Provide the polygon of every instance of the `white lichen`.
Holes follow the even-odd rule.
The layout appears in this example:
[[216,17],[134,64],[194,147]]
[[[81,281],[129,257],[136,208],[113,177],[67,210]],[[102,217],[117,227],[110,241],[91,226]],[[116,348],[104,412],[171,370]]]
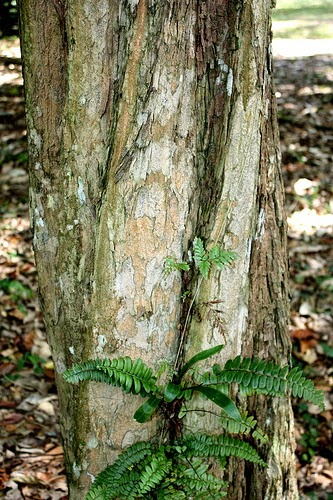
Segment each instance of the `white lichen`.
[[105,336],[100,334],[99,336],[98,334],[97,341],[98,345],[96,348],[96,353],[98,354],[102,354],[103,352],[104,347],[107,343],[107,340]]
[[41,136],[37,133],[36,129],[33,128],[30,132],[30,139],[37,150],[40,150],[42,145],[42,140]]
[[233,84],[233,72],[231,68],[230,68],[228,72],[227,81],[227,92],[228,96],[231,96],[232,92]]
[[87,444],[87,448],[92,449],[93,449],[97,448],[99,444],[98,439],[94,436],[93,436],[88,440]]
[[80,478],[81,472],[81,467],[77,465],[75,461],[74,460],[73,466],[73,470],[74,476],[78,479]]
[[92,484],[95,480],[95,476],[89,472],[86,472],[87,475],[90,479]]
[[127,431],[122,441],[121,446],[122,449],[126,448],[131,445],[135,442],[135,436],[133,432],[131,431]]
[[87,100],[85,96],[81,96],[78,101],[79,106],[80,108],[84,106],[86,104]]
[[256,241],[257,240],[259,239],[261,241],[265,231],[265,212],[263,208],[261,208],[259,214],[258,220],[257,231],[255,237]]
[[80,203],[81,206],[85,204],[86,202],[86,198],[84,190],[84,186],[83,181],[81,177],[79,177],[78,180],[78,196]]

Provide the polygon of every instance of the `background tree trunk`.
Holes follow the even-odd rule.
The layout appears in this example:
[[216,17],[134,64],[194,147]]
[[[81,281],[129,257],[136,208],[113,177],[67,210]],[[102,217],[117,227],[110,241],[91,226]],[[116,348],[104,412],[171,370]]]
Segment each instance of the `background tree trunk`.
[[[97,384],[67,385],[60,375],[73,363],[97,356],[138,356],[156,368],[163,359],[175,363],[180,340],[179,325],[183,324],[180,295],[186,290],[196,291],[196,279],[184,284],[176,272],[164,280],[162,275],[165,258],[170,255],[183,261],[195,236],[204,238],[208,247],[216,243],[240,255],[233,268],[215,272],[201,285],[185,340],[186,356],[219,343],[227,344],[220,361],[238,354],[268,356],[279,362],[289,361],[288,302],[285,227],[270,49],[270,4],[264,0],[184,0],[159,2],[155,0],[19,0],[27,114],[31,189],[31,215],[42,305],[57,376],[65,452],[71,499],[82,499],[92,480],[125,446],[154,435],[162,425],[158,418],[140,427],[131,417],[140,402],[116,389]],[[266,472],[246,465],[241,461],[231,461],[228,472],[231,483],[228,499],[297,499],[292,451],[292,418],[289,402],[255,399],[249,405],[270,437],[270,448],[261,450],[270,465]],[[217,426],[207,416],[199,422],[188,419],[187,428]],[[211,311],[207,302],[219,299],[222,313]]]

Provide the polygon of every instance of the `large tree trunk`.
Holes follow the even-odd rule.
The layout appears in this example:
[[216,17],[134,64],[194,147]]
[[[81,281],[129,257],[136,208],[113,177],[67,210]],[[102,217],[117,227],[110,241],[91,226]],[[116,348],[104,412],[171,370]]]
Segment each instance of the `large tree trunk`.
[[[288,300],[285,224],[271,64],[270,2],[263,0],[19,0],[26,97],[30,166],[31,215],[42,306],[56,369],[70,498],[81,500],[95,476],[127,445],[155,434],[162,426],[158,418],[141,427],[131,417],[140,402],[116,389],[94,384],[68,386],[60,376],[66,368],[89,357],[127,355],[140,358],[156,368],[162,359],[175,363],[180,341],[179,325],[183,323],[180,295],[189,288],[195,293],[197,282],[183,283],[177,272],[162,280],[163,263],[168,254],[184,260],[195,236],[204,238],[207,246],[217,243],[240,255],[232,269],[213,271],[196,296],[196,305],[219,299],[222,313],[211,313],[208,306],[196,306],[202,313],[193,315],[183,343],[187,357],[208,346],[227,343],[220,360],[239,354],[267,356],[280,362],[289,361],[290,349],[287,330]],[[261,450],[270,465],[266,472],[236,460],[229,465],[230,499],[289,499],[297,498],[292,451],[292,418],[289,402],[257,398],[249,404],[270,437],[270,448]],[[217,425],[205,416],[204,423],[189,420],[186,426]]]

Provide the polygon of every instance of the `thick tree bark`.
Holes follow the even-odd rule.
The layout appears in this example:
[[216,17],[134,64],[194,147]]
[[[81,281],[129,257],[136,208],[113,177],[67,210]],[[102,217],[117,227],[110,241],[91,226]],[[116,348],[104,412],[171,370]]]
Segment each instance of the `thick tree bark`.
[[[187,288],[195,294],[197,282],[182,283],[177,272],[162,280],[163,263],[169,254],[182,261],[196,235],[204,238],[208,246],[218,243],[240,255],[232,269],[213,271],[196,296],[196,312],[191,319],[184,342],[187,357],[208,346],[225,342],[220,361],[237,354],[266,356],[278,361],[289,361],[290,349],[287,330],[288,297],[284,209],[278,147],[270,49],[270,4],[264,0],[168,0],[19,0],[26,97],[31,183],[31,215],[42,305],[57,376],[65,452],[71,499],[82,499],[92,480],[127,445],[154,435],[163,425],[158,418],[142,427],[131,418],[139,402],[117,390],[94,384],[68,386],[60,376],[66,368],[89,357],[127,355],[140,358],[156,368],[162,359],[174,364],[180,344],[179,326],[184,322],[180,296]],[[249,404],[270,437],[270,448],[261,450],[270,465],[266,472],[237,461],[229,465],[230,499],[297,499],[292,451],[292,417],[289,403],[258,398]],[[217,426],[207,416],[202,422],[188,420],[184,427]],[[211,311],[208,304],[212,299],[221,301],[222,314]]]

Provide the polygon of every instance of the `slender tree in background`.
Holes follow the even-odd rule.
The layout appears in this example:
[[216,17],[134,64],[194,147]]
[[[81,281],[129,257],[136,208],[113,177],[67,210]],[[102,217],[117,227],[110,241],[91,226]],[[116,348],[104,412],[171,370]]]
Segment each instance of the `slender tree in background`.
[[[184,319],[181,294],[191,290],[197,304],[187,326],[180,361],[207,347],[225,343],[219,361],[238,354],[263,356],[279,362],[289,361],[288,314],[288,278],[286,256],[286,229],[272,73],[270,0],[20,0],[19,6],[29,145],[31,217],[42,307],[56,371],[66,463],[71,499],[81,500],[95,476],[128,445],[157,434],[163,424],[160,417],[140,427],[131,417],[139,403],[119,390],[96,384],[68,385],[61,375],[66,368],[90,357],[127,355],[141,358],[156,369],[162,361],[176,362]],[[270,446],[261,450],[269,465],[267,470],[233,459],[228,465],[229,499],[297,499],[293,459],[292,416],[289,401],[257,397],[249,402],[251,410],[270,437]],[[203,238],[208,248],[216,244],[237,252],[239,258],[230,269],[212,269],[195,296],[198,277],[175,272],[163,279],[163,267],[167,256],[185,261],[195,235]],[[188,418],[184,427],[213,429],[216,424],[208,413],[199,423]],[[218,300],[218,313],[208,305]]]

